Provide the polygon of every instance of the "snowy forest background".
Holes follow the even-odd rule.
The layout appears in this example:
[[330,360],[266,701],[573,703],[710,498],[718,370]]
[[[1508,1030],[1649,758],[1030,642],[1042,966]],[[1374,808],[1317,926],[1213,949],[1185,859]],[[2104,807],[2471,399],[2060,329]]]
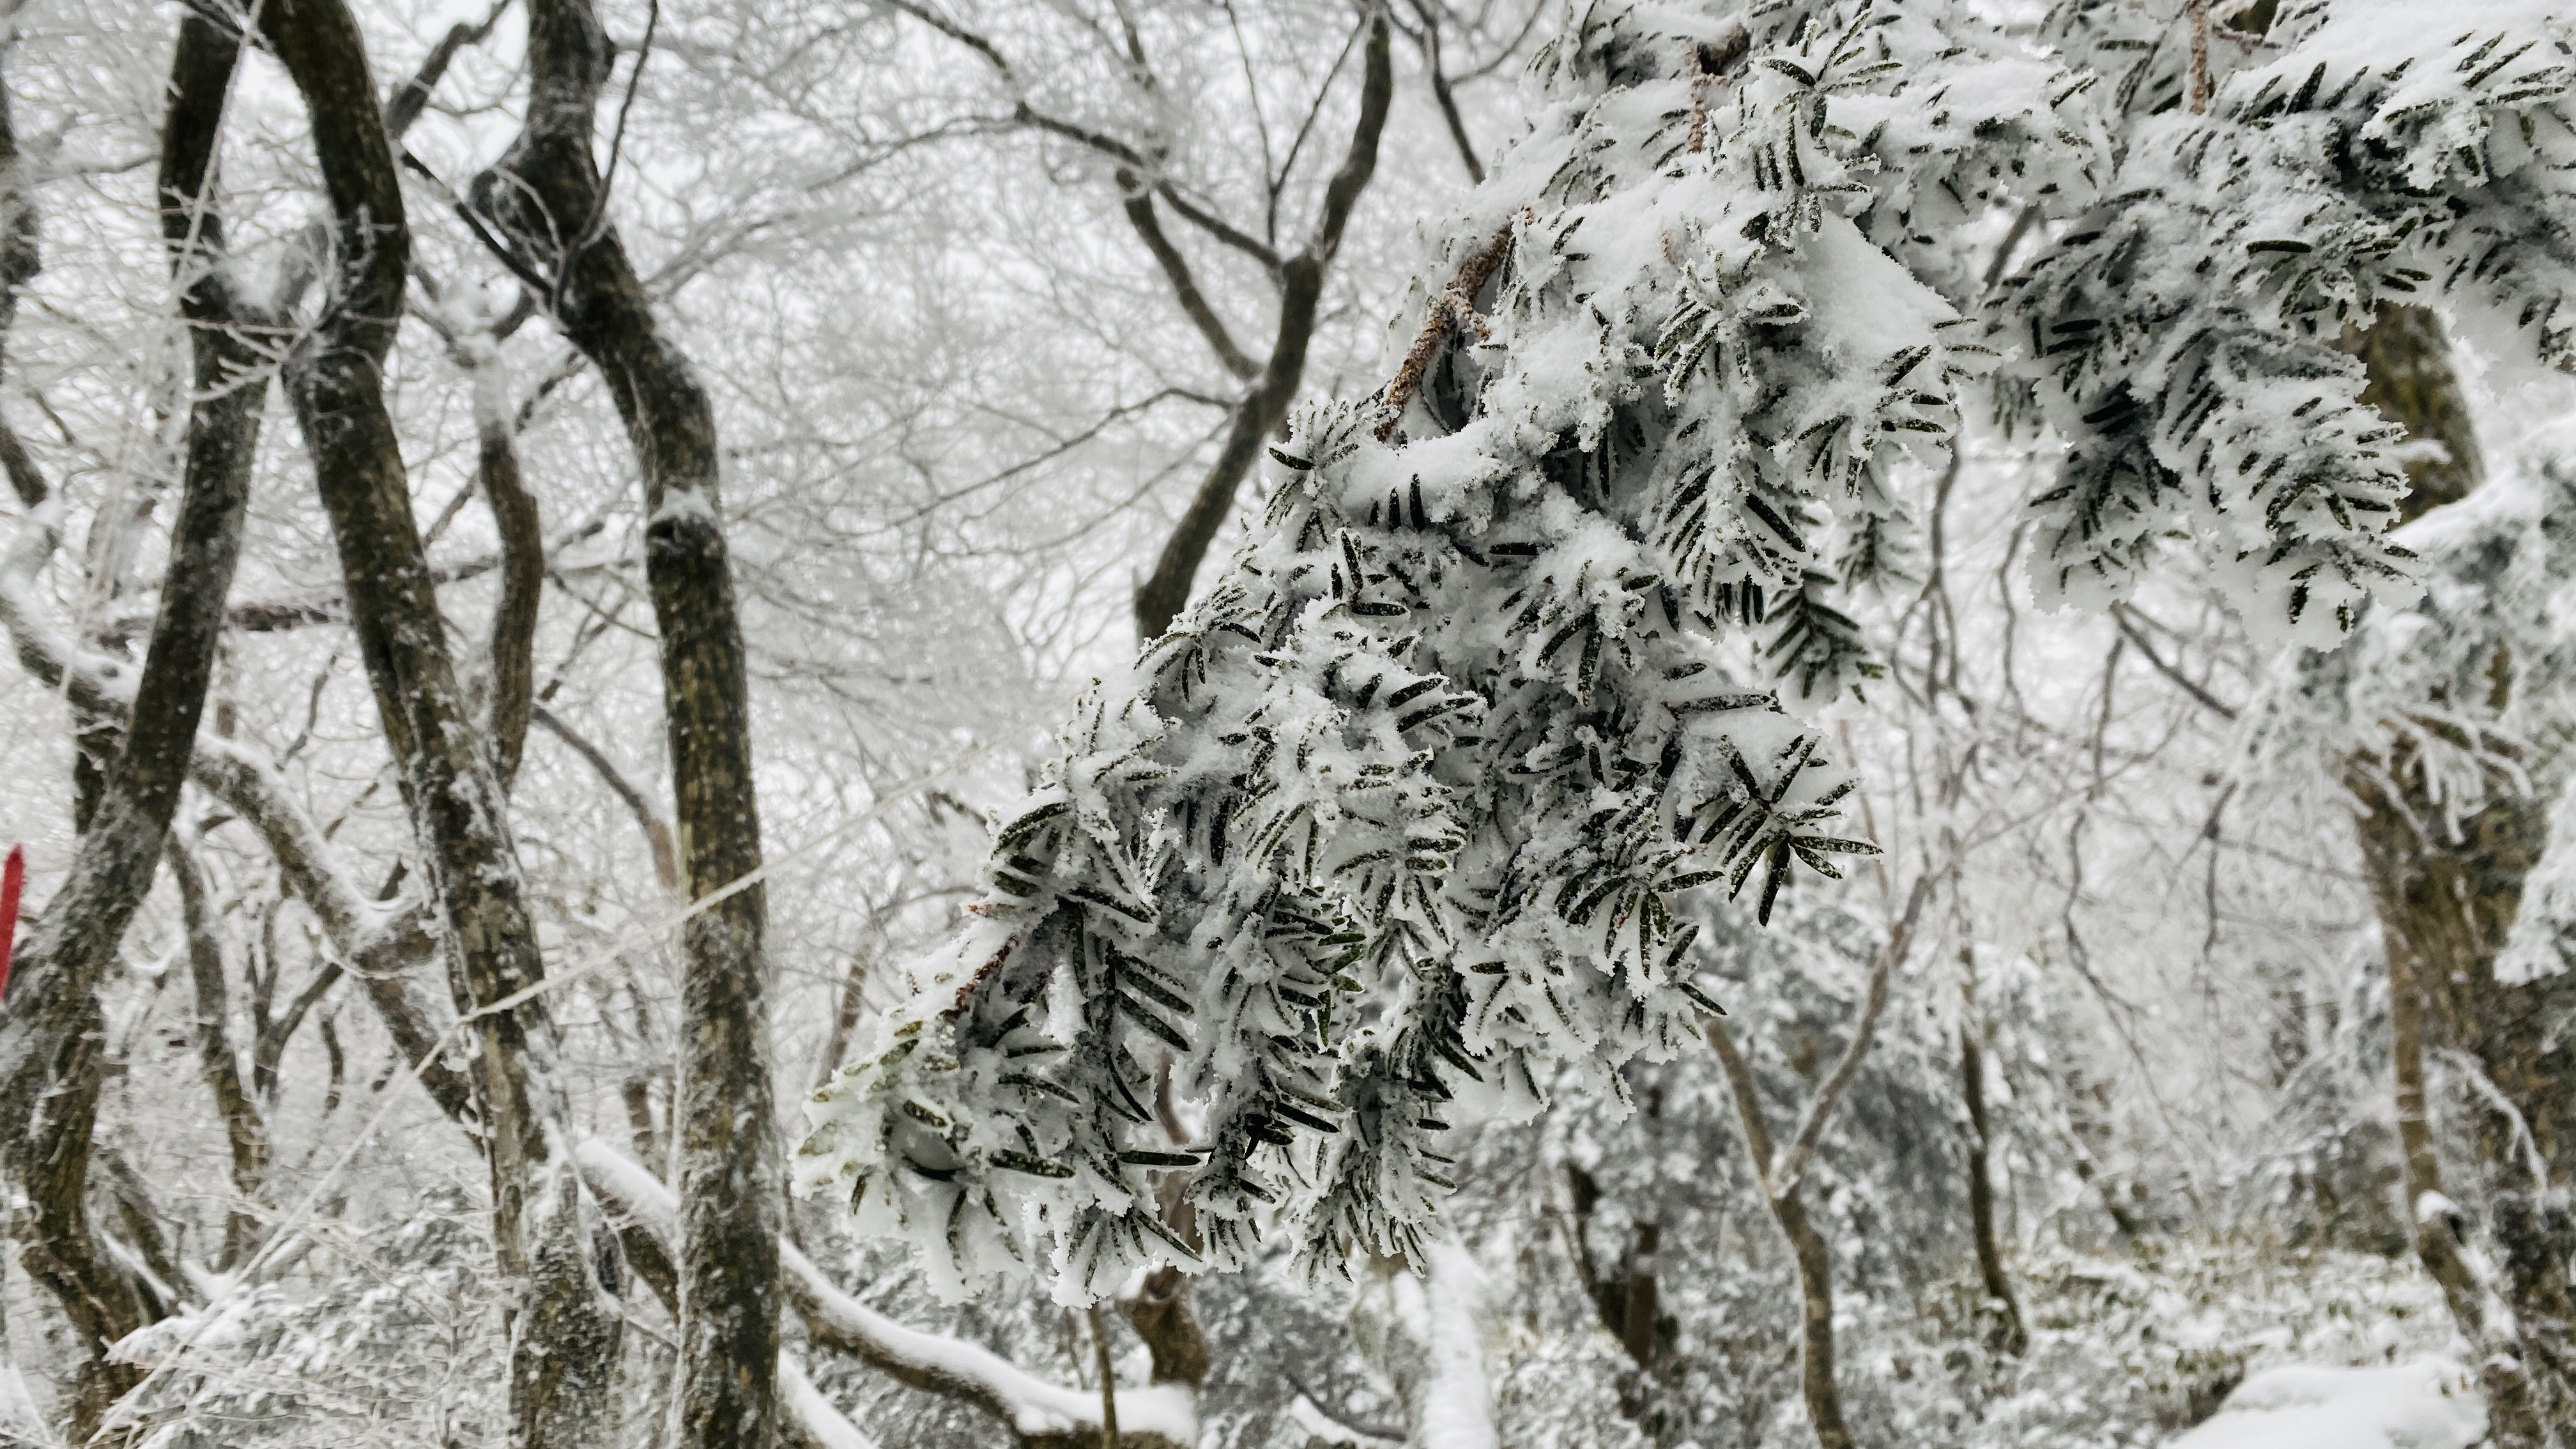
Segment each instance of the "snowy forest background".
[[[12,0],[0,63],[0,465],[0,843],[25,842],[27,893],[0,1036],[10,1220],[0,1443],[202,1445],[1634,1446],[2275,1444],[2298,1415],[2321,1447],[2576,1444],[2569,943],[2576,942],[2576,655],[2566,621],[2576,355],[2576,29],[2543,3],[2370,0],[879,0],[825,3]],[[1192,941],[1250,900],[1270,936]]]

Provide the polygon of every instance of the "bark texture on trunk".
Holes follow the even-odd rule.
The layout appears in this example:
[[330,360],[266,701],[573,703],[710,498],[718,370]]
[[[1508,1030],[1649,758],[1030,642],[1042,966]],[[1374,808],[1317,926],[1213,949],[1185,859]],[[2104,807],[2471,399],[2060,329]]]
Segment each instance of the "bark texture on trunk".
[[[147,1288],[103,1250],[86,1208],[98,1098],[104,1081],[104,1022],[95,993],[115,964],[122,937],[151,886],[185,782],[220,640],[224,605],[238,558],[265,384],[235,326],[240,314],[222,271],[220,222],[200,205],[238,46],[193,16],[181,25],[159,175],[164,223],[194,351],[195,377],[179,510],[172,526],[161,599],[135,693],[108,767],[98,773],[94,808],[67,878],[15,951],[6,1010],[0,1013],[0,1119],[25,1125],[5,1138],[8,1165],[28,1195],[25,1264],[71,1317],[83,1357],[71,1417],[75,1439],[95,1432],[107,1408],[140,1378],[140,1369],[106,1360],[106,1347],[155,1316],[159,1306]],[[10,240],[0,247],[0,270],[33,269],[33,216],[12,166]]]
[[2347,337],[2345,346],[2363,360],[2368,378],[2362,400],[2375,406],[2385,417],[2404,426],[2411,441],[2440,443],[2445,456],[2410,458],[2405,467],[2412,492],[2400,504],[2402,518],[2409,522],[2438,506],[2465,498],[2483,479],[2483,460],[2471,413],[2453,365],[2438,316],[2431,310],[2383,300],[2376,305],[2370,328]]
[[[2461,822],[2455,838],[2441,828],[2448,812],[2427,790],[2419,761],[2403,756],[2356,762],[2347,774],[2365,870],[2383,933],[2391,1001],[2395,1095],[2410,1229],[2419,1258],[2442,1290],[2463,1335],[2477,1348],[2495,1443],[2512,1449],[2553,1444],[2566,1386],[2545,1351],[2536,1358],[2518,1326],[2546,1322],[2566,1272],[2563,1256],[2550,1272],[2535,1258],[2497,1283],[2481,1282],[2465,1250],[2468,1220],[2446,1194],[2426,1096],[2427,1054],[2458,1051],[2490,1079],[2521,1120],[2482,1110],[2475,1135],[2478,1156],[2509,1176],[2522,1173],[2521,1131],[2554,1174],[2566,1170],[2570,1121],[2564,1091],[2576,1067],[2576,1046],[2554,1039],[2546,1024],[2573,994],[2564,979],[2509,985],[2496,979],[2495,964],[2518,911],[2523,882],[2546,841],[2546,811],[2537,800],[2504,799]],[[2483,481],[2474,427],[2437,318],[2425,309],[2381,303],[2369,331],[2346,339],[2368,371],[2366,398],[2415,439],[2439,442],[2443,455],[2409,460],[2410,494],[2400,505],[2406,522],[2468,495]],[[2524,1233],[2525,1257],[2542,1252],[2545,1233]],[[2498,660],[2496,697],[2479,703],[2500,707],[2506,674]],[[2503,1294],[2508,1313],[2489,1312],[2489,1293]]]
[[495,764],[459,693],[380,375],[402,312],[409,242],[401,190],[358,29],[343,0],[302,0],[260,10],[261,29],[305,100],[336,224],[333,277],[310,349],[290,362],[290,385],[341,561],[352,621],[452,950],[461,1002],[476,1012],[484,1132],[494,1188],[496,1254],[519,1288],[510,1323],[511,1444],[529,1449],[570,1449],[609,1442],[615,1431],[621,1318],[599,1282],[582,1186],[570,1160],[565,1101],[553,1070],[553,1027],[541,1000],[498,1004],[541,983],[543,969]]
[[[2381,786],[2356,774],[2347,784],[2362,808],[2356,820],[2365,867],[2382,925],[2394,991],[2401,969],[2427,1013],[2426,1050],[2465,1052],[2513,1105],[2554,1177],[2569,1166],[2569,1111],[2564,1085],[2576,1076],[2576,1048],[2548,1028],[2571,994],[2560,977],[2513,985],[2496,980],[2495,964],[2518,911],[2522,883],[2546,842],[2546,811],[2538,800],[2502,800],[2463,821],[2459,839],[2425,838],[2423,824],[2440,820],[2442,807],[2420,790],[2420,778],[2401,760],[2384,763],[2380,775],[2397,780],[2405,796],[2391,800]],[[2486,1162],[2512,1166],[2523,1161],[2518,1128],[2504,1113],[2480,1113],[2476,1144]]]
[[1323,286],[1352,209],[1371,179],[1393,89],[1389,24],[1382,8],[1372,20],[1366,42],[1359,113],[1344,161],[1328,184],[1321,215],[1307,247],[1280,264],[1281,300],[1273,345],[1256,381],[1235,406],[1219,453],[1133,600],[1140,639],[1159,638],[1186,605],[1195,576],[1268,437],[1282,425],[1298,391]]
[[545,578],[545,547],[539,503],[525,484],[515,447],[514,419],[502,391],[498,363],[487,359],[473,371],[472,381],[478,442],[478,481],[493,514],[501,544],[501,596],[492,622],[489,648],[491,699],[488,713],[496,771],[505,792],[514,781],[524,752],[534,701],[534,643]]
[[2477,1355],[2479,1383],[2487,1404],[2490,1434],[2497,1449],[2541,1449],[2553,1442],[2537,1412],[2534,1389],[2510,1323],[2498,1323],[2487,1311],[2486,1285],[2480,1282],[2467,1257],[2465,1218],[2444,1193],[2442,1175],[2430,1125],[2424,1075],[2425,1021],[2413,955],[2399,947],[2389,952],[2395,1100],[2413,1238],[2420,1261],[2440,1288],[2458,1329]]
[[[493,220],[524,273],[545,279],[550,313],[573,343],[600,368],[636,453],[645,485],[647,573],[656,613],[684,887],[701,899],[760,869],[760,826],[753,780],[747,668],[720,509],[718,448],[711,401],[682,354],[658,329],[649,298],[606,215],[610,193],[593,157],[593,118],[614,54],[589,0],[531,0],[528,10],[532,91],[526,128],[500,163],[474,183],[474,205]],[[778,1430],[780,1167],[766,1021],[765,900],[755,885],[692,917],[685,926],[682,1046],[675,1121],[682,1167],[680,1444],[702,1446],[765,1445]]]

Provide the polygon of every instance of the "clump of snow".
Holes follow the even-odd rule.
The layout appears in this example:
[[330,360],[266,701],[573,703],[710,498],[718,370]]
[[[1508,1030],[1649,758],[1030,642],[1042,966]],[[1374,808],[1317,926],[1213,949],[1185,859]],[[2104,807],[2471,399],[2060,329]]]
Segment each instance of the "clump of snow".
[[2172,1442],[2168,1449],[2466,1449],[2484,1438],[2486,1414],[2466,1369],[2449,1359],[2431,1358],[2389,1367],[2345,1368],[2300,1365],[2273,1369],[2248,1378],[2208,1421]]

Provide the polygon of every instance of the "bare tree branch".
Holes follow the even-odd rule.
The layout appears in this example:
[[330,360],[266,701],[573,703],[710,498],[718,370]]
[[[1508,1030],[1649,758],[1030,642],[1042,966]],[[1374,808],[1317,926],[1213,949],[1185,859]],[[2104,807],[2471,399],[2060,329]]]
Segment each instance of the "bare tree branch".
[[1249,380],[1259,373],[1261,366],[1241,351],[1200,290],[1185,257],[1167,239],[1155,214],[1152,192],[1141,188],[1133,172],[1121,171],[1118,182],[1128,193],[1122,204],[1130,224],[1164,272],[1186,317],[1197,327],[1227,371],[1240,380]]
[[187,846],[174,838],[167,847],[166,860],[180,894],[194,1000],[196,1038],[204,1077],[226,1129],[235,1191],[242,1200],[228,1213],[219,1271],[231,1272],[257,1245],[258,1218],[249,1208],[260,1201],[265,1185],[269,1152],[266,1120],[243,1087],[238,1055],[229,1034],[229,997],[220,942],[216,935],[203,876]]
[[542,705],[531,706],[531,719],[584,759],[628,809],[647,838],[659,883],[665,891],[676,892],[681,884],[669,826],[656,814],[646,796],[623,775],[601,750]]
[[432,48],[414,75],[394,92],[384,107],[384,127],[389,137],[398,144],[425,108],[432,93],[461,49],[486,40],[511,1],[499,0],[485,18],[477,24],[456,23]]
[[2135,611],[2123,603],[2113,603],[2111,611],[2121,631],[2157,671],[2181,688],[2196,702],[2227,721],[2234,722],[2240,718],[2240,710],[2219,699],[2204,686],[2183,674],[2178,666],[2164,659],[2138,626]]
[[1420,44],[1435,99],[1441,110],[1457,152],[1472,184],[1482,185],[1486,171],[1477,155],[1456,99],[1451,79],[1445,71],[1439,18],[1427,0],[1413,0],[1413,7],[1422,25]]
[[1298,389],[1325,276],[1356,202],[1372,175],[1391,96],[1390,28],[1382,8],[1370,19],[1359,113],[1344,161],[1328,184],[1320,214],[1306,246],[1282,266],[1283,292],[1275,341],[1260,381],[1238,404],[1221,451],[1134,599],[1140,638],[1159,638],[1185,605],[1196,574],[1264,440],[1284,419]]
[[1275,277],[1285,264],[1274,247],[1240,230],[1186,197],[1168,179],[1154,159],[1119,139],[1038,111],[1025,97],[1025,89],[1016,70],[993,43],[916,0],[885,0],[890,5],[971,49],[993,69],[1014,98],[1014,122],[1071,140],[1113,160],[1139,176],[1151,178],[1153,190],[1180,215],[1214,239],[1245,254]]
[[1816,1090],[1796,1133],[1770,1174],[1770,1189],[1775,1197],[1795,1192],[1841,1099],[1855,1077],[1874,1038],[1875,1029],[1885,1007],[1892,973],[1907,955],[1920,914],[1937,874],[1927,870],[1916,879],[1902,914],[1872,967],[1862,1008],[1844,1052]]

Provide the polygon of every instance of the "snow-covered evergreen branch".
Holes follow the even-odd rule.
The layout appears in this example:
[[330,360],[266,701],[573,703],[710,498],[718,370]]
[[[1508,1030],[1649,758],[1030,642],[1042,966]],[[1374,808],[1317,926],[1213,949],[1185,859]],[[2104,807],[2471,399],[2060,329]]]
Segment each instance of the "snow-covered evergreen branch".
[[[1689,942],[1670,914],[1675,891],[1760,880],[1762,915],[1797,861],[1836,874],[1835,803],[1849,787],[1778,699],[1828,700],[1874,672],[1846,600],[1899,570],[1914,526],[1897,478],[1917,444],[1947,439],[1959,383],[1989,364],[1968,323],[1863,233],[1892,125],[1842,125],[1839,106],[1883,117],[1912,60],[1940,60],[1944,31],[1891,6],[1735,15],[1587,6],[1537,64],[1547,101],[1534,128],[1450,230],[1405,322],[1392,428],[1371,406],[1318,405],[1296,418],[1262,523],[1212,592],[1123,677],[1096,690],[1033,806],[1002,830],[979,920],[915,974],[918,989],[816,1101],[799,1171],[806,1191],[847,1194],[864,1228],[913,1237],[948,1289],[1051,1245],[1068,1296],[1098,1295],[1142,1262],[1239,1264],[1274,1224],[1321,1266],[1357,1249],[1416,1258],[1450,1180],[1444,1146],[1456,1097],[1527,1110],[1556,1061],[1615,1091],[1620,1063],[1691,1046],[1702,998],[1674,972]],[[1188,1152],[1159,1140],[1149,1103],[1163,1056],[1206,1123]],[[1196,1214],[1192,1242],[1155,1211],[1154,1174],[1179,1174]],[[1923,150],[1928,186],[1969,170],[1971,127]],[[1992,170],[2019,172],[2030,128],[1996,125]]]
[[2364,369],[2340,346],[2346,327],[2367,326],[2374,305],[2468,287],[2510,307],[2546,361],[2571,358],[2558,300],[2576,277],[2563,262],[2576,209],[2565,175],[2576,149],[2568,113],[2565,26],[2528,4],[2455,7],[2430,26],[2400,7],[2312,3],[2286,5],[2261,40],[2234,38],[2262,58],[2224,78],[2206,115],[2176,106],[2180,47],[2164,17],[2134,7],[2068,3],[2052,16],[2052,34],[2105,77],[2121,156],[2107,195],[2008,280],[1994,322],[1998,342],[2018,345],[2013,378],[2068,449],[2057,485],[2036,499],[2041,531],[2034,576],[2043,598],[2099,603],[2121,599],[2174,537],[2198,543],[2263,636],[2328,645],[2353,629],[2363,597],[2406,598],[2416,585],[2411,553],[2384,536],[2405,480],[2394,446],[2400,432],[2360,400]]

